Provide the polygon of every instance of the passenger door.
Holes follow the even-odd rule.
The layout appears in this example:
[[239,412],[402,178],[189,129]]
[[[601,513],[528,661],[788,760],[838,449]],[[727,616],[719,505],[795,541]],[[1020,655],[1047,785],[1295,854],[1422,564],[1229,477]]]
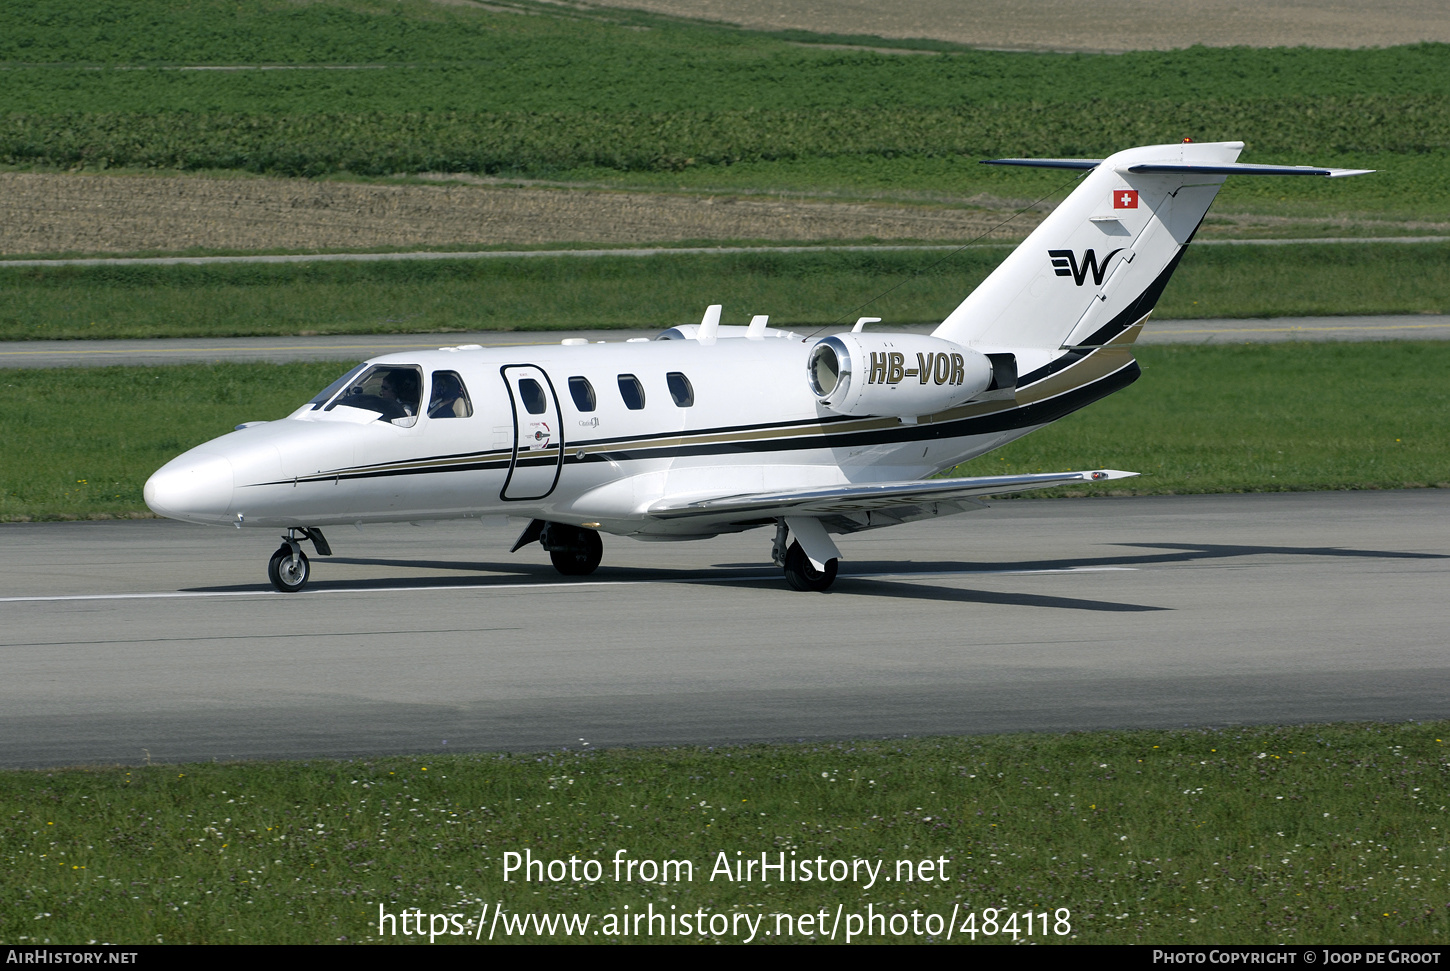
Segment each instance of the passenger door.
[[564,454],[563,429],[556,392],[547,375],[536,365],[505,366],[501,371],[509,393],[514,422],[514,442],[509,473],[500,495],[501,499],[510,501],[533,500],[547,497],[557,485]]

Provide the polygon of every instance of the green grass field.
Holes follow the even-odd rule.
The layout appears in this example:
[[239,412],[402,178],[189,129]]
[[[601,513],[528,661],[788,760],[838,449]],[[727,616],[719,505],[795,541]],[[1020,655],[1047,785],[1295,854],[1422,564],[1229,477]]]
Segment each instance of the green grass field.
[[[745,323],[754,313],[769,313],[774,325],[809,329],[853,321],[860,312],[882,317],[886,326],[942,320],[1010,251],[1005,247],[982,247],[956,252],[920,251],[530,258],[315,264],[0,268],[0,340],[427,332],[577,328],[659,328],[697,321],[707,303],[724,303],[728,322]],[[1192,247],[1159,304],[1158,317],[1179,318],[1450,312],[1450,247],[1447,243]]]
[[[568,940],[562,930],[510,929],[520,917],[587,916],[586,941],[701,941],[711,937],[669,929],[668,916],[720,915],[713,940],[745,941],[753,919],[757,941],[844,939],[855,916],[858,941],[912,942],[953,941],[1040,943],[1442,944],[1450,938],[1444,774],[1450,725],[1434,723],[1029,735],[714,748],[395,758],[337,762],[167,766],[0,772],[0,937],[7,943],[310,943],[420,940],[401,934],[403,909],[445,915],[437,942],[471,943],[479,925],[496,940]],[[820,881],[729,880],[718,866],[765,855],[769,861],[869,861],[878,876]],[[505,854],[527,852],[562,876],[572,857],[579,879],[505,873]],[[615,871],[616,860],[689,863],[692,869]],[[620,919],[651,910],[666,916],[650,937]],[[379,931],[380,909],[395,919]]]
[[[1000,474],[1108,467],[1142,472],[1144,477],[1116,485],[1143,494],[1450,486],[1450,390],[1442,377],[1450,371],[1450,343],[1392,343],[1141,347],[1142,379],[1122,392],[958,469],[963,474]],[[172,457],[245,421],[278,419],[306,401],[352,362],[278,365],[236,364],[0,371],[0,436],[6,443],[7,460],[0,468],[0,521],[143,515],[142,489],[147,477]]]
[[1236,180],[1221,204],[1237,211],[1444,220],[1450,212],[1450,45],[1351,50],[1206,48],[1107,55],[1009,53],[927,44],[941,55],[906,57],[820,46],[842,38],[754,32],[620,11],[587,15],[556,5],[507,3],[526,12],[410,1],[405,3],[125,0],[91,8],[56,1],[0,10],[0,164],[20,167],[227,170],[310,176],[338,173],[366,176],[447,171],[703,188],[759,188],[828,193],[849,189],[879,196],[920,191],[1036,197],[1046,178],[960,164],[1002,155],[1095,156],[1133,145],[1168,141],[1242,139],[1252,160],[1382,168],[1385,174],[1332,187]]

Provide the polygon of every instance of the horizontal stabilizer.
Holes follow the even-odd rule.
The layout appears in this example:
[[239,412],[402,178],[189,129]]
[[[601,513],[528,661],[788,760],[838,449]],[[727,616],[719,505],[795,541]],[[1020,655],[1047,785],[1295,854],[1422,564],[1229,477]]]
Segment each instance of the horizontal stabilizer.
[[1235,163],[1209,164],[1181,162],[1154,162],[1130,165],[1125,170],[1132,173],[1176,173],[1214,175],[1306,175],[1332,178],[1368,174],[1376,170],[1341,169],[1306,166],[1293,166]]
[[1051,168],[1075,170],[1090,170],[1100,165],[1103,160],[1099,159],[1051,159],[1029,158],[1005,158],[992,160],[983,160],[980,164],[1005,165],[1044,168]]
[[790,492],[756,493],[692,499],[662,500],[649,508],[648,513],[656,518],[676,518],[693,516],[748,513],[754,515],[824,515],[865,511],[934,502],[950,502],[982,496],[1006,494],[1081,482],[1097,482],[1133,477],[1139,473],[1110,470],[942,479],[832,487]]
[[[1377,170],[1342,169],[1307,166],[1293,166],[1235,163],[1206,164],[1181,162],[1161,162],[1130,165],[1123,170],[1132,173],[1175,173],[1217,175],[1306,175],[1335,178],[1373,173]],[[1052,159],[1006,158],[991,160],[984,160],[981,164],[1063,169],[1084,171],[1096,168],[1104,160],[1082,159]]]

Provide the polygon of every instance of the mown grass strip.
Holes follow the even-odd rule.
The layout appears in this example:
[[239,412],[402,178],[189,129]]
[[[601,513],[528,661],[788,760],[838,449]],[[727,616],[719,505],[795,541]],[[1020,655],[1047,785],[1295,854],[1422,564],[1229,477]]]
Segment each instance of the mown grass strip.
[[[10,944],[108,942],[287,943],[420,939],[402,935],[401,910],[447,915],[438,942],[471,942],[482,910],[486,937],[495,906],[517,915],[590,915],[584,940],[615,940],[624,914],[663,913],[651,936],[635,931],[628,940],[661,942],[706,939],[668,930],[670,915],[763,914],[773,942],[786,926],[803,940],[802,915],[883,915],[858,941],[940,941],[954,908],[961,926],[971,912],[976,941],[1003,942],[1008,913],[1023,943],[1439,943],[1450,939],[1444,774],[1450,723],[1029,735],[739,747],[87,769],[0,773],[0,933]],[[763,857],[769,862],[869,860],[893,880],[810,881],[726,879],[717,866]],[[507,851],[574,868],[598,861],[598,879],[503,879]],[[664,880],[616,879],[616,860],[691,863]],[[1047,929],[1025,936],[1026,913],[1048,913]],[[984,936],[986,908],[996,908],[993,937]],[[1070,934],[1057,935],[1059,908],[1066,908]],[[566,940],[536,931],[504,939]],[[918,880],[904,881],[897,861],[909,861]],[[715,939],[743,940],[739,925]],[[957,926],[952,940],[974,939]]]
[[[1144,477],[1112,485],[1139,494],[1450,486],[1450,390],[1442,377],[1450,371],[1450,343],[1385,342],[1374,343],[1140,347],[1143,377],[1128,389],[958,469],[961,474],[999,474],[1107,467],[1142,472]],[[6,460],[0,467],[0,521],[145,515],[142,491],[146,477],[178,453],[229,431],[240,421],[278,419],[312,396],[353,362],[280,364],[232,364],[0,371],[0,437],[6,444]]]
[[[937,251],[721,254],[663,254],[649,257],[541,258],[262,265],[6,267],[0,263],[0,339],[183,337],[665,327],[698,320],[705,304],[723,302],[728,317],[744,324],[753,313],[769,313],[777,326],[811,329],[854,320],[857,310],[885,319],[885,325],[940,321],[997,265],[1009,247],[974,247],[950,256]],[[1450,312],[1449,242],[1385,246],[1344,244],[1191,247],[1159,305],[1157,316],[1175,318]]]

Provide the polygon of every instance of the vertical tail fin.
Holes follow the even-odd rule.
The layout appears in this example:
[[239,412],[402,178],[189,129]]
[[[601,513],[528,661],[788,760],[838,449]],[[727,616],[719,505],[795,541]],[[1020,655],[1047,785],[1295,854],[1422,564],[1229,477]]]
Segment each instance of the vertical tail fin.
[[1227,175],[1214,170],[1233,166],[1243,143],[1188,143],[1130,149],[1095,164],[1092,160],[1003,160],[1010,164],[1029,164],[1092,169],[1077,189],[937,328],[933,335],[966,344],[1044,349],[1101,344],[1149,314]]
[[998,163],[1089,170],[1081,185],[934,331],[934,336],[991,349],[1030,348],[1048,350],[1101,345],[1145,318],[1152,310],[1224,180],[1229,174],[1341,177],[1372,171],[1237,163],[1243,142],[1173,144],[1129,149],[1102,160],[1065,159],[1057,160],[1007,159]]

